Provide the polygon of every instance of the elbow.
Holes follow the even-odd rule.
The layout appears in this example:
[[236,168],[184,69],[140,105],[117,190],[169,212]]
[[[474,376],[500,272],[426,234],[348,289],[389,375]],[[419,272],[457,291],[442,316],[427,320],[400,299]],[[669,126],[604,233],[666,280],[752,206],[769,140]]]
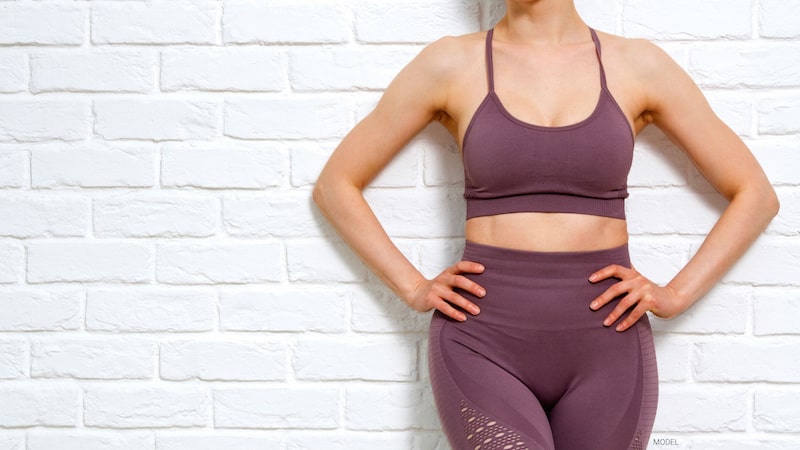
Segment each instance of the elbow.
[[766,202],[765,203],[768,210],[770,214],[770,219],[776,217],[780,209],[780,202],[777,194],[774,189],[770,187]]

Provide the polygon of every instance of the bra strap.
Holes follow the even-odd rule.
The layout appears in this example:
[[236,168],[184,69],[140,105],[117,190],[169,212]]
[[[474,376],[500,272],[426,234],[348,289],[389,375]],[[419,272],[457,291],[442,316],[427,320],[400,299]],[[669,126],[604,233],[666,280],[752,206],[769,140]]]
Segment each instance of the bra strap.
[[600,70],[601,85],[605,90],[606,86],[606,78],[605,73],[602,62],[601,55],[601,47],[599,39],[594,29],[590,27],[591,36],[594,42]]
[[493,68],[492,49],[492,39],[494,28],[488,30],[486,37],[486,65],[488,86],[489,92],[493,92],[494,90]]

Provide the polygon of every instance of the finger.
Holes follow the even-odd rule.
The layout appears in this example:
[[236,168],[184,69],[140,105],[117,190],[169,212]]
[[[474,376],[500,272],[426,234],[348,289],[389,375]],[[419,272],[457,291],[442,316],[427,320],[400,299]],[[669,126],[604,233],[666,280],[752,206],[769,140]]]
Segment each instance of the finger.
[[465,314],[459,311],[446,301],[442,300],[438,305],[436,309],[440,311],[446,315],[454,319],[462,322],[466,320],[467,318]]
[[468,278],[461,275],[454,275],[451,281],[452,286],[459,288],[468,292],[478,297],[483,297],[486,293],[485,289],[477,283],[473,281]]
[[479,273],[484,272],[485,268],[482,264],[472,261],[464,261],[466,260],[458,262],[454,265],[450,267],[451,273],[455,274],[462,273]]
[[638,296],[636,296],[632,293],[622,298],[616,306],[603,322],[603,326],[609,326],[615,322],[621,315],[638,301]]
[[463,309],[475,315],[479,313],[480,311],[479,307],[462,296],[456,293],[451,291],[446,299],[449,303],[454,304],[459,306]]
[[640,301],[635,308],[619,323],[615,329],[619,332],[624,331],[635,324],[647,311],[647,307]]
[[631,291],[633,288],[633,281],[629,280],[624,280],[614,284],[607,289],[600,295],[593,300],[589,305],[591,309],[596,310],[603,306],[615,298],[619,297],[619,296]]
[[623,279],[632,272],[632,270],[617,264],[612,264],[601,269],[593,273],[589,277],[589,281],[594,283],[612,277]]

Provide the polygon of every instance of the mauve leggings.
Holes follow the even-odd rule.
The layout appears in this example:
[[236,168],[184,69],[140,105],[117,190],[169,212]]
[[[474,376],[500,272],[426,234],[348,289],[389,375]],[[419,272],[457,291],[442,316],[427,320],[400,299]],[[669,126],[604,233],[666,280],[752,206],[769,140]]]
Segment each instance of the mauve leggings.
[[595,312],[589,308],[589,302],[618,280],[610,279],[594,284],[587,281],[591,273],[611,263],[631,267],[627,245],[604,250],[573,252],[534,252],[495,247],[467,241],[462,259],[479,262],[486,267],[483,273],[465,275],[485,287],[488,294],[481,299],[459,289],[461,294],[481,307],[481,312],[461,323],[435,310],[429,328],[429,366],[431,382],[439,418],[450,444],[454,450],[640,450],[646,448],[655,417],[658,397],[658,379],[652,332],[647,315],[642,316],[633,327],[621,332],[614,330],[617,322],[608,327],[602,325],[603,320],[619,301],[620,296]]

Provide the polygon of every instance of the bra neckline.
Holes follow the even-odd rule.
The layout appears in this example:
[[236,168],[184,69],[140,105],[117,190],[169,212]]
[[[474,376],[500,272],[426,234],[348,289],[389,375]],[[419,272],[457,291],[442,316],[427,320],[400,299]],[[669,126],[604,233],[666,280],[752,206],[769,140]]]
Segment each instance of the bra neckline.
[[[501,99],[494,90],[487,93],[487,97],[491,97],[500,112],[511,121],[519,125],[529,128],[541,131],[565,131],[574,129],[585,125],[592,121],[599,115],[605,95],[607,94],[602,86],[593,110],[588,116],[573,123],[563,125],[549,126],[536,124],[522,120],[507,110]],[[478,114],[473,114],[473,118]]]

